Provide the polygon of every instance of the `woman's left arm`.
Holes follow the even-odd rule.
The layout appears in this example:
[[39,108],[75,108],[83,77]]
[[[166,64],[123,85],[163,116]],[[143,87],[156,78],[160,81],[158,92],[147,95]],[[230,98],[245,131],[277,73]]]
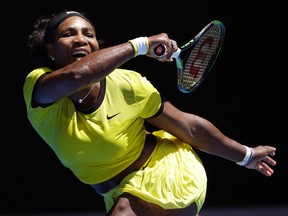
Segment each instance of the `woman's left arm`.
[[[196,115],[180,111],[169,102],[165,100],[163,112],[159,115],[153,118],[146,120],[152,125],[160,129],[165,130],[184,142],[189,144],[194,147],[210,154],[214,155],[236,162],[242,161],[246,157],[247,148],[240,143],[226,136],[216,127],[209,121]],[[271,176],[274,170],[270,167],[276,165],[276,161],[270,157],[275,155],[276,148],[269,146],[258,146],[253,148],[249,148],[251,155],[252,153],[249,163],[243,165],[250,169],[254,169],[267,176]]]

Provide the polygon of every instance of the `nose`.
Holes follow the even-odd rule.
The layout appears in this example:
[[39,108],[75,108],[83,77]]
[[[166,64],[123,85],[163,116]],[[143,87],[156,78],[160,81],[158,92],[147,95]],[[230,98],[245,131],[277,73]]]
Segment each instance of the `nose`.
[[86,37],[82,34],[77,34],[74,39],[74,43],[77,44],[82,44],[80,45],[87,44],[88,43]]

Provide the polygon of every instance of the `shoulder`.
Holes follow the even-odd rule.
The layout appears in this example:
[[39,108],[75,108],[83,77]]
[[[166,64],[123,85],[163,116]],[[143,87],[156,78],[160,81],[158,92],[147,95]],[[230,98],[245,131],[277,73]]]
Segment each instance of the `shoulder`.
[[41,77],[46,73],[53,71],[49,68],[45,67],[40,67],[42,68],[37,68],[33,70],[27,75],[25,80],[24,83],[23,88],[24,98],[28,105],[29,104],[31,103],[31,102],[33,91],[35,85],[39,79]]
[[30,79],[36,79],[36,80],[41,76],[44,74],[52,71],[53,70],[47,67],[39,67],[41,68],[37,68],[31,71],[26,77],[26,81]]

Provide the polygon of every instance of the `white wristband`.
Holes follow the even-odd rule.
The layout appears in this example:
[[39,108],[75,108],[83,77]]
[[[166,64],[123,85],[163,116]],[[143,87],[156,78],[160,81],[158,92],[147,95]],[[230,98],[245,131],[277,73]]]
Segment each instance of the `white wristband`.
[[148,37],[140,37],[130,40],[129,41],[132,45],[134,49],[135,55],[135,56],[142,55],[146,55],[148,53],[149,45],[148,41]]
[[246,146],[243,146],[246,148],[246,152],[245,156],[242,161],[238,162],[236,162],[237,164],[241,166],[245,166],[250,162],[252,158],[254,153],[253,149]]

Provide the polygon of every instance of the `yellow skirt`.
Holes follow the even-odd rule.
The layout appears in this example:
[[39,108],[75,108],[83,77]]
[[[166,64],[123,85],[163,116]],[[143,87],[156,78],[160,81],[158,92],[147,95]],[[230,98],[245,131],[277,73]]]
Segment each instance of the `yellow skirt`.
[[103,194],[106,210],[108,212],[121,194],[127,192],[146,201],[156,204],[166,209],[184,208],[195,202],[199,213],[206,198],[207,178],[205,170],[200,158],[190,145],[184,143],[168,133],[161,130],[153,133],[157,138],[157,144],[151,156],[147,161],[144,168],[129,174],[122,180],[120,184],[108,192]]

